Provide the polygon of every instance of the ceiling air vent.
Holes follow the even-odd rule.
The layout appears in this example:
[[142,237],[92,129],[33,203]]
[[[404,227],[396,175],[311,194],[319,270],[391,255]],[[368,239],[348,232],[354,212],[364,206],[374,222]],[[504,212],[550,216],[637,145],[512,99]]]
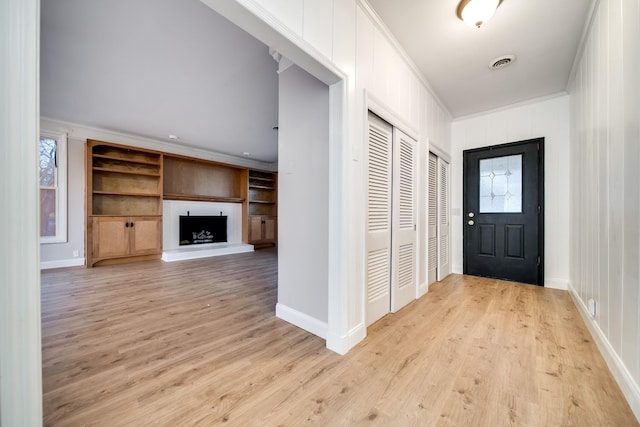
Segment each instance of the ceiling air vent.
[[509,65],[515,61],[516,57],[515,55],[507,55],[496,58],[489,63],[489,68],[492,69],[498,69],[503,68]]

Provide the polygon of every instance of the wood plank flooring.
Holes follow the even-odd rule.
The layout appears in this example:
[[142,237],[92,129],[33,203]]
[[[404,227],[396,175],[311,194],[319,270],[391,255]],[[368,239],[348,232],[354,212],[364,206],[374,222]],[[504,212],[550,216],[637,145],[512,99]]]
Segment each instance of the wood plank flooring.
[[277,294],[277,255],[273,249],[251,253],[171,263],[155,261],[124,265],[42,271],[42,317],[44,425],[165,426],[294,426],[303,425],[336,426],[637,426],[638,424],[566,292],[500,281],[456,275],[432,286],[428,295],[369,327],[367,338],[344,357],[327,350],[324,341],[274,317]]

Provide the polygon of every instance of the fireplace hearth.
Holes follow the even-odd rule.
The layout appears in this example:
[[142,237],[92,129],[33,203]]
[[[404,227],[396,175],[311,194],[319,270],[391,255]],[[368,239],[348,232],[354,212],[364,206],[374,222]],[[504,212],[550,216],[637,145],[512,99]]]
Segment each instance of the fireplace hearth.
[[227,216],[192,216],[188,215],[179,217],[179,246],[215,243],[222,242],[227,242]]

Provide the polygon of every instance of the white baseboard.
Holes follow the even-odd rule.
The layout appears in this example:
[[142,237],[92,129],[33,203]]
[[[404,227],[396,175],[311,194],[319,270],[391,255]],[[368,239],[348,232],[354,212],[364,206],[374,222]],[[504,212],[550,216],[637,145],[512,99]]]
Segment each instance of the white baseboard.
[[328,327],[326,322],[323,322],[306,314],[279,303],[276,303],[276,317],[277,317],[305,330],[326,340]]
[[44,270],[45,269],[49,269],[80,266],[85,266],[85,258],[73,258],[71,259],[67,259],[51,261],[40,261],[40,268]]
[[637,419],[640,421],[640,386],[634,379],[619,356],[614,349],[594,318],[590,315],[586,306],[570,283],[568,285],[569,292],[580,314],[588,328],[601,353]]
[[567,290],[569,289],[567,280],[558,279],[554,278],[545,278],[544,281],[544,287],[546,288],[563,290]]
[[330,333],[328,334],[327,341],[327,348],[341,355],[345,354],[363,340],[366,336],[366,328],[363,322],[349,331],[346,335],[340,336]]
[[452,264],[451,272],[455,274],[463,274],[463,267],[462,265]]

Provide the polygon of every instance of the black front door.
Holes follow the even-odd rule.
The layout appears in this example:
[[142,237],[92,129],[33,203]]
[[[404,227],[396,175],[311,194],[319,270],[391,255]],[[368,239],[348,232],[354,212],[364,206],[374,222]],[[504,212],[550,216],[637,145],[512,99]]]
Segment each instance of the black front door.
[[543,285],[544,217],[544,170],[543,159],[544,137],[513,143],[464,151],[464,189],[463,214],[464,258],[464,274],[511,280],[531,284]]

